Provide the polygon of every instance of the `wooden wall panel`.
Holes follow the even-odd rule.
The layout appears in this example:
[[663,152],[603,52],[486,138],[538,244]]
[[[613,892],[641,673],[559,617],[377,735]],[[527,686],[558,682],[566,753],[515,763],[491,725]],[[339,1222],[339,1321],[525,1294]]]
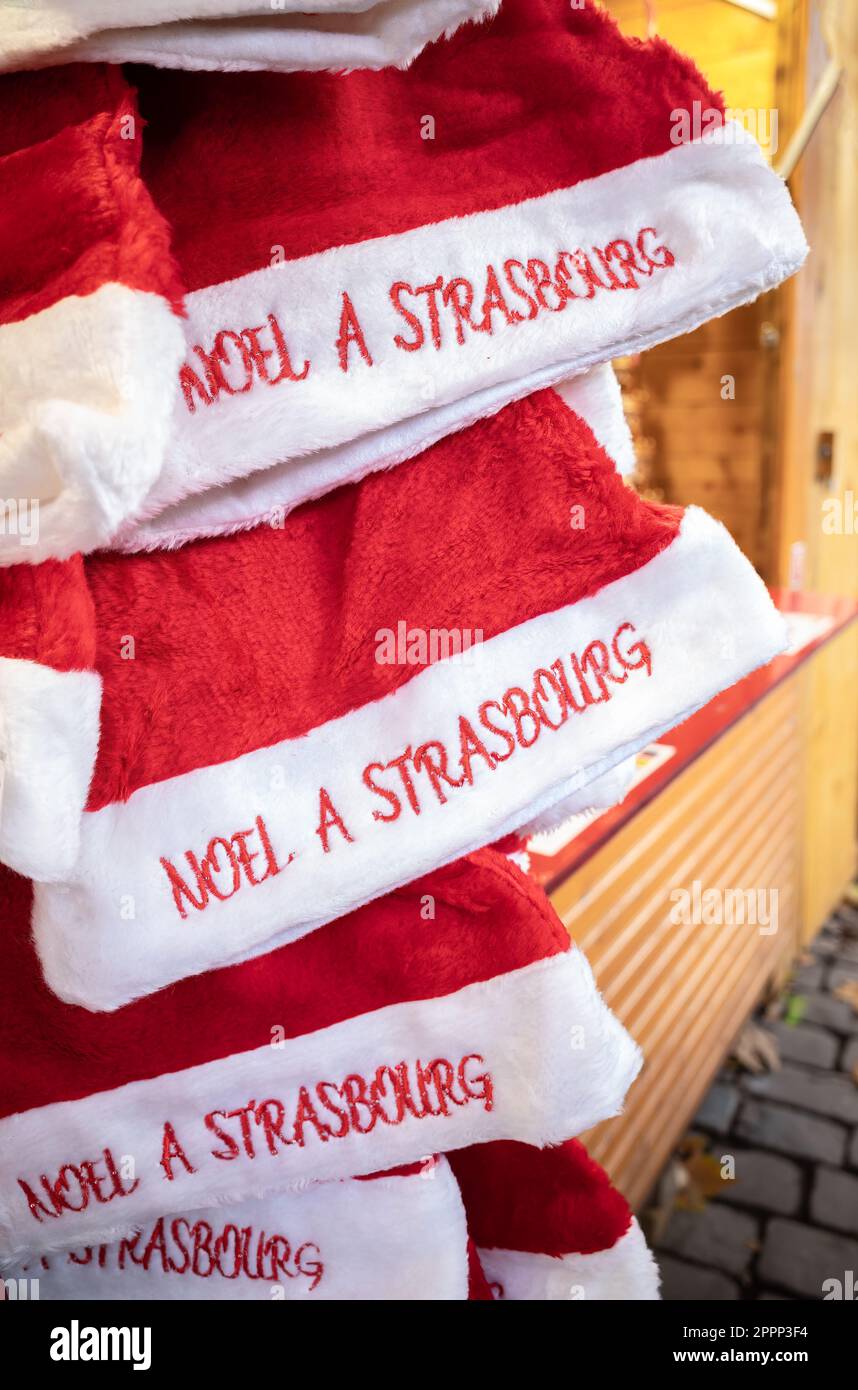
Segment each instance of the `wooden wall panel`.
[[[698,1105],[727,1047],[768,980],[795,951],[800,933],[799,840],[802,831],[800,733],[802,690],[796,677],[774,691],[714,745],[555,892],[552,900],[572,935],[587,954],[606,1001],[643,1048],[646,1066],[630,1093],[624,1115],[596,1128],[584,1139],[634,1205],[640,1205]],[[704,888],[777,890],[779,930],[770,936],[749,925],[681,925],[671,920],[672,890],[691,887],[696,879]]]
[[[780,390],[777,512],[780,521],[775,567],[776,582],[787,583],[793,547],[800,542],[806,549],[803,588],[852,596],[858,593],[858,530],[823,530],[826,503],[840,502],[845,514],[858,498],[858,413],[855,402],[858,379],[858,266],[855,255],[858,195],[858,5],[854,0],[790,0],[790,10],[805,26],[801,82],[791,79],[788,49],[782,66],[781,99],[785,125],[794,126],[830,58],[843,68],[839,89],[816,129],[790,183],[811,248],[805,268],[784,290],[788,311]],[[822,430],[834,435],[833,475],[828,482],[816,481],[817,443]]]
[[763,347],[770,311],[767,295],[763,300],[707,324],[695,332],[651,350],[640,359],[636,374],[637,383],[647,393],[642,422],[645,433],[655,442],[651,482],[667,502],[700,505],[724,523],[753,564],[764,573],[771,548],[768,499],[773,443],[768,425],[769,399],[776,380],[777,358],[771,348]]
[[804,724],[806,730],[804,824],[804,877],[802,897],[802,941],[811,940],[825,918],[838,903],[858,864],[858,836],[856,832],[856,810],[858,799],[858,629],[855,625],[821,649],[801,674]]
[[[713,321],[697,331],[645,353],[634,373],[634,385],[646,393],[641,422],[645,435],[654,442],[653,466],[644,486],[670,503],[699,504],[724,523],[755,566],[768,578],[775,545],[770,506],[776,441],[773,420],[778,368],[778,307],[776,295],[765,296],[754,305]],[[692,57],[732,111],[752,113],[745,124],[765,138],[775,105],[778,24],[720,0],[655,0],[658,34]],[[607,7],[627,33],[645,37],[647,8],[640,0],[607,0]],[[722,397],[723,378],[733,378],[733,399]]]

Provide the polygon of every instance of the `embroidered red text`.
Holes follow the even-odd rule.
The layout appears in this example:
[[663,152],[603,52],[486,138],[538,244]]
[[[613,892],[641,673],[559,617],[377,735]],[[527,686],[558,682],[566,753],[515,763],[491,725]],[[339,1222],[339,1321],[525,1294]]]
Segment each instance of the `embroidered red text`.
[[190,872],[187,881],[169,859],[161,857],[160,862],[170,884],[176,909],[184,920],[188,914],[188,904],[198,911],[204,911],[212,897],[222,902],[234,896],[244,884],[255,886],[280,873],[292,860],[292,854],[283,866],[279,865],[261,814],[249,829],[238,831],[228,838],[217,836],[210,840],[201,860],[189,849],[184,856]]
[[486,266],[479,282],[461,275],[446,279],[440,276],[420,286],[397,280],[390,288],[390,301],[405,326],[394,337],[395,347],[411,354],[430,346],[439,351],[451,337],[461,346],[474,334],[492,334],[500,327],[510,327],[536,319],[542,313],[561,313],[576,301],[592,300],[599,293],[637,289],[657,271],[674,266],[675,258],[667,246],[658,243],[658,234],[652,226],[640,229],[634,242],[619,237],[603,247],[559,251],[551,263],[536,257],[525,260],[511,258]]
[[242,1158],[254,1159],[263,1151],[275,1156],[291,1146],[304,1147],[309,1139],[324,1143],[344,1138],[351,1133],[370,1134],[378,1125],[399,1126],[409,1117],[417,1119],[450,1115],[458,1109],[476,1103],[492,1111],[494,1090],[492,1078],[480,1054],[468,1054],[455,1063],[441,1057],[424,1064],[419,1060],[379,1066],[368,1079],[354,1072],[340,1082],[322,1081],[300,1086],[297,1095],[290,1098],[251,1099],[242,1107],[228,1111],[216,1110],[206,1115],[203,1123],[218,1142],[211,1152],[216,1159],[229,1162]]
[[170,1274],[202,1278],[219,1277],[230,1280],[245,1279],[277,1284],[282,1278],[307,1280],[312,1292],[323,1279],[324,1266],[319,1245],[307,1239],[296,1247],[286,1236],[228,1222],[218,1228],[202,1218],[193,1222],[181,1217],[172,1219],[160,1217],[149,1232],[139,1231],[111,1246],[86,1247],[82,1252],[70,1252],[67,1260],[77,1266],[96,1266],[120,1273],[135,1267]]
[[651,675],[652,663],[649,646],[638,638],[633,623],[620,623],[609,643],[595,638],[581,652],[559,657],[531,674],[525,687],[512,686],[496,698],[482,701],[476,710],[458,717],[458,738],[446,743],[438,739],[409,745],[396,757],[385,762],[370,762],[363,770],[363,783],[381,803],[372,812],[376,822],[395,822],[406,809],[420,816],[427,795],[446,805],[451,792],[473,784],[476,770],[481,766],[490,771],[567,723],[570,717],[610,701],[617,687],[624,685],[634,671]]
[[135,1191],[139,1183],[138,1177],[128,1180],[123,1177],[109,1148],[105,1148],[98,1159],[62,1164],[54,1178],[42,1173],[34,1186],[20,1177],[17,1181],[26,1198],[31,1215],[40,1223],[46,1218],[58,1218],[66,1212],[83,1212],[93,1203],[104,1205],[116,1199],[128,1196]]
[[311,364],[307,359],[298,371],[293,366],[286,340],[275,314],[269,313],[265,324],[236,331],[227,329],[217,333],[210,348],[206,349],[198,344],[192,350],[198,360],[196,367],[186,363],[180,369],[179,378],[186,406],[191,413],[196,412],[197,403],[209,406],[223,395],[232,396],[249,392],[258,382],[270,387],[286,381],[302,381],[308,376]]
[[[645,226],[630,238],[618,237],[602,246],[551,251],[548,260],[535,256],[510,257],[484,266],[477,274],[428,277],[421,283],[397,279],[390,284],[386,297],[397,317],[392,339],[393,348],[403,352],[439,351],[451,342],[462,346],[475,335],[487,335],[536,320],[539,316],[562,313],[573,304],[620,291],[636,291],[656,273],[673,267],[676,258],[653,226]],[[283,328],[275,313],[268,313],[264,323],[242,329],[226,328],[217,332],[209,345],[195,344],[178,374],[185,404],[190,414],[221,399],[280,384],[305,381],[311,370],[311,360],[293,361]],[[383,342],[375,353],[360,320],[358,305],[350,293],[341,288],[330,326],[330,345],[343,374],[367,371],[386,361]]]

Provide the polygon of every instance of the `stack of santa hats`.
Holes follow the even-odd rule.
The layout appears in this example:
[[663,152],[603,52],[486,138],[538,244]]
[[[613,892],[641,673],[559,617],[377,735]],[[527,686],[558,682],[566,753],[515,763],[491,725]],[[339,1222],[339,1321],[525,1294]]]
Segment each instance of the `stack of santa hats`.
[[[0,707],[3,1074],[0,1084],[0,1259],[13,1277],[39,1277],[41,1298],[655,1298],[658,1278],[630,1210],[573,1137],[620,1110],[641,1058],[601,999],[588,965],[506,838],[620,797],[635,752],[784,647],[784,626],[760,580],[721,526],[700,511],[643,503],[624,480],[632,455],[610,357],[667,339],[756,296],[799,268],[807,248],[785,189],[691,64],[661,42],[628,42],[600,6],[555,0],[403,0],[375,5],[143,4],[124,25],[102,4],[51,2],[0,18],[0,197],[14,187],[16,215],[0,224]],[[682,140],[694,102],[717,115],[699,140]]]

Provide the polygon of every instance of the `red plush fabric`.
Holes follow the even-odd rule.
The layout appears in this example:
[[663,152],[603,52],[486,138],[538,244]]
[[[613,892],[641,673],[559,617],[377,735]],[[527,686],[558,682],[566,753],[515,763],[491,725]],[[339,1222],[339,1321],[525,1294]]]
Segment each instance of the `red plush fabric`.
[[[148,122],[142,170],[156,202],[173,228],[175,251],[190,291],[270,265],[275,246],[292,258],[537,196],[672,148],[671,112],[699,101],[704,109],[724,108],[692,64],[659,39],[646,44],[625,38],[605,10],[570,5],[567,0],[506,0],[493,22],[463,27],[452,39],[429,46],[409,69],[334,74],[188,73],[146,68],[131,69]],[[425,116],[435,120],[434,139],[420,137]]]
[[22,564],[0,569],[0,658],[6,657],[30,660],[60,671],[91,670],[95,664],[96,650],[95,612],[82,558],[79,554],[66,561],[48,560],[37,566]]
[[494,842],[491,847],[504,854],[509,856],[526,852],[528,844],[528,838],[515,833],[511,833]]
[[560,1146],[542,1150],[514,1141],[497,1141],[457,1151],[448,1155],[465,1203],[470,1234],[480,1249],[494,1248],[557,1256],[573,1253],[587,1254],[611,1248],[629,1228],[633,1214],[621,1194],[612,1186],[606,1173],[589,1157],[581,1143],[573,1139]]
[[[641,501],[625,484],[585,424],[552,391],[543,391],[435,445],[417,459],[330,494],[291,513],[285,525],[195,542],[175,552],[129,555],[100,553],[85,562],[97,618],[98,668],[104,683],[101,742],[87,809],[128,798],[137,788],[291,738],[397,689],[423,667],[377,661],[378,633],[401,622],[421,629],[482,631],[484,641],[533,617],[582,600],[651,559],[676,537],[681,513]],[[570,526],[570,507],[585,507],[585,528]],[[125,636],[134,636],[134,660],[127,660]]]
[[163,295],[178,307],[183,291],[170,250],[170,233],[139,176],[143,129],[135,98],[118,69],[102,65],[73,65],[66,68],[0,77],[0,206],[8,211],[0,220],[0,324],[21,320],[71,295],[88,295],[109,281]]
[[[41,977],[29,933],[31,887],[27,881],[0,868],[3,929],[0,933],[0,1017],[4,1018],[0,1051],[0,1116],[94,1093],[270,1044],[272,1024],[282,1025],[285,1037],[294,1037],[397,1002],[434,998],[571,949],[569,936],[544,894],[500,854],[485,849],[432,874],[274,952],[236,966],[190,978],[111,1014],[98,1014],[63,1003],[47,989]],[[431,892],[437,913],[429,929],[419,931],[421,896]]]

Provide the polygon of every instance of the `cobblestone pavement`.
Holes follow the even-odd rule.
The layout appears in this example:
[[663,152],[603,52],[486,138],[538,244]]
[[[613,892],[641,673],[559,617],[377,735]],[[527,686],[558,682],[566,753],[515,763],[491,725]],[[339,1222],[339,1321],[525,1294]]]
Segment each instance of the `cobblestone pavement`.
[[732,1154],[736,1174],[701,1211],[675,1209],[655,1250],[663,1274],[663,1296],[669,1300],[817,1299],[837,1295],[838,1286],[825,1283],[839,1279],[843,1298],[858,1300],[858,1085],[852,1076],[858,1062],[858,1013],[831,992],[847,980],[858,980],[858,910],[845,904],[833,914],[810,949],[813,961],[796,970],[789,992],[805,1000],[798,1023],[757,1021],[778,1039],[782,1069],[758,1075],[725,1069],[707,1095],[692,1128],[708,1138],[708,1153],[719,1161]]

